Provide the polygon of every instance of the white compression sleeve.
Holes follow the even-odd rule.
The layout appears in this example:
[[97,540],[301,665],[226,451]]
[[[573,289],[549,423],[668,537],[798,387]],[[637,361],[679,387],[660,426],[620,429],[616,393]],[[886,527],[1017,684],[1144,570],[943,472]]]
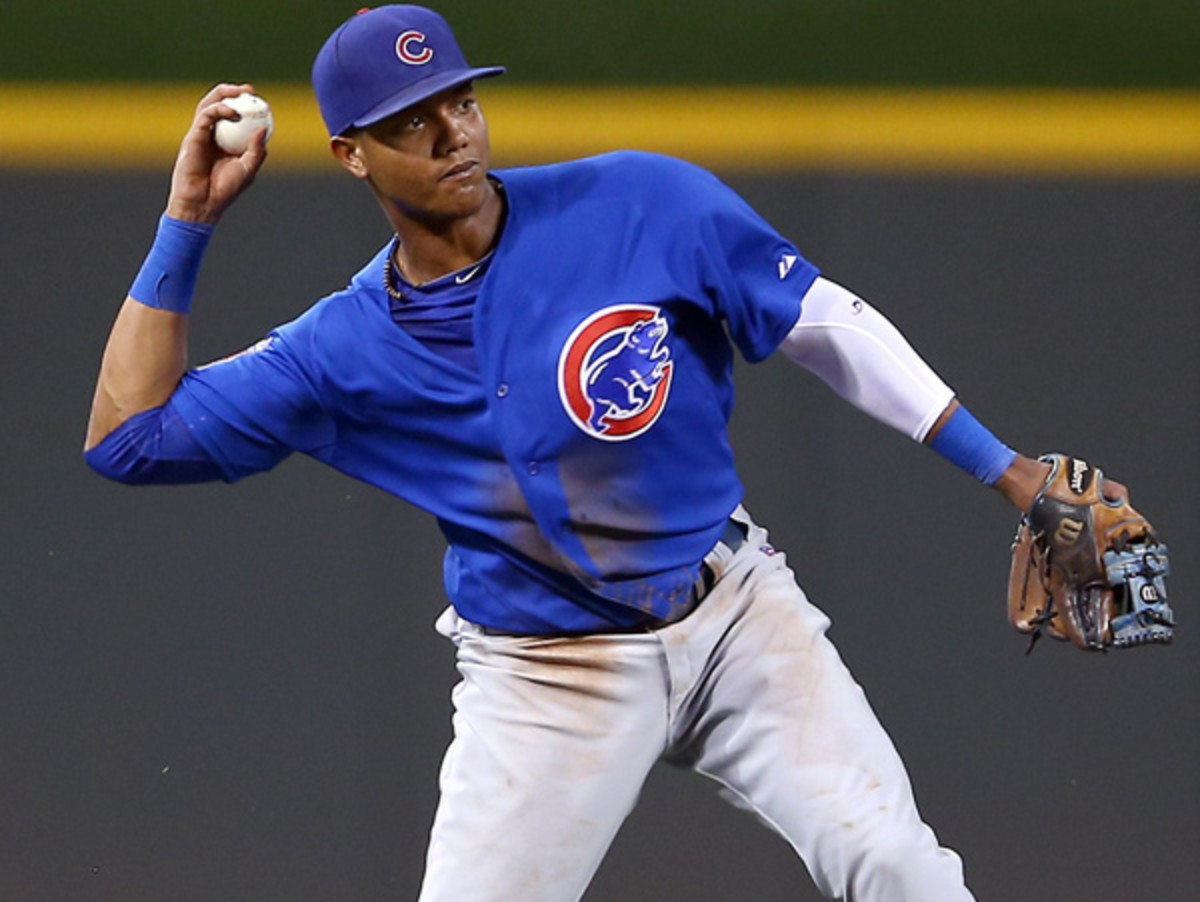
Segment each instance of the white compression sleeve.
[[891,322],[856,295],[829,280],[819,277],[803,297],[801,314],[780,347],[787,356],[821,378],[842,397],[871,416],[921,442],[955,395],[924,361]]

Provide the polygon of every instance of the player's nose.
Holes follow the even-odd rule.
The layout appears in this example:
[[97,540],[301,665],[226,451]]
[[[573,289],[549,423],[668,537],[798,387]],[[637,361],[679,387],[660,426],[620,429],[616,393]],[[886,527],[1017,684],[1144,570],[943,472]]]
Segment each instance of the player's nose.
[[443,154],[448,154],[456,150],[464,149],[470,145],[470,135],[464,124],[457,117],[443,116],[440,123],[439,146]]

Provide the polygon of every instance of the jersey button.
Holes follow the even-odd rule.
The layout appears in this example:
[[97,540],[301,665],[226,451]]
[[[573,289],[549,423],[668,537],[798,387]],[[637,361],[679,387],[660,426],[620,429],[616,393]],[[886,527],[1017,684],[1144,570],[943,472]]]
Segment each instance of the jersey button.
[[536,461],[531,461],[528,465],[528,471],[530,475],[537,475],[540,469],[539,463]]
[[496,390],[496,395],[501,398],[503,398],[507,396],[509,392],[509,387],[507,383],[500,383]]

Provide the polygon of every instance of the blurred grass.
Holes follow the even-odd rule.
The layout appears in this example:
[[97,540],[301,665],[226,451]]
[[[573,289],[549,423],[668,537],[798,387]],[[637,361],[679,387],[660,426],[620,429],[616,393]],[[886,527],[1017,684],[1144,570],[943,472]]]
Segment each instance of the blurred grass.
[[[516,83],[768,85],[1100,87],[1187,88],[1200,86],[1200,0],[803,0],[574,0],[445,1],[436,5],[452,22],[472,62],[506,64]],[[221,80],[302,81],[323,38],[359,5],[361,0],[119,0],[55,3],[44,0],[4,0],[0,5],[0,80],[216,81]]]

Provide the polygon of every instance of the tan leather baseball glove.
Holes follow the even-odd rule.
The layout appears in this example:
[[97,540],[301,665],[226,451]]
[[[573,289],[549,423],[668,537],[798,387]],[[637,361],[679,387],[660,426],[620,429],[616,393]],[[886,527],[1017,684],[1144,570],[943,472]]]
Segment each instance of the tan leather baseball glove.
[[1058,640],[1069,640],[1083,650],[1100,650],[1171,642],[1175,618],[1167,602],[1165,578],[1169,571],[1167,547],[1158,540],[1150,523],[1124,500],[1105,497],[1103,473],[1080,459],[1051,453],[1040,458],[1053,466],[1045,484],[1020,522],[1013,544],[1008,592],[1008,614],[1013,625],[1022,632],[1032,634],[1030,649],[1043,632]]

